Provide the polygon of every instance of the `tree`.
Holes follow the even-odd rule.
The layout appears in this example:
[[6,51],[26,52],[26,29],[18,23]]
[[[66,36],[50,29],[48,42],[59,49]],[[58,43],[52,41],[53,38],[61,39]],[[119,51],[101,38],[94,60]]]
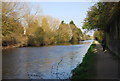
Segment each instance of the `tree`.
[[51,29],[51,30],[55,31],[59,28],[60,22],[59,20],[50,16],[46,16],[46,18]]
[[72,37],[70,41],[71,42],[80,42],[78,41],[82,40],[82,35],[83,37],[82,32],[79,28],[77,28],[75,24],[70,24],[70,27],[72,31],[73,36]]
[[[26,30],[27,30],[28,44],[28,46],[38,46],[42,44],[39,42],[40,40],[41,42],[41,38],[40,37],[42,33],[43,35],[43,29],[40,27],[39,22],[38,20],[30,20],[32,21],[28,23],[28,27],[29,26]],[[39,41],[38,40],[39,38]]]
[[28,45],[31,46],[41,46],[45,44],[43,44],[44,40],[44,33],[45,33],[41,27],[38,27],[36,31],[35,33],[34,31],[34,36],[29,36]]
[[61,24],[65,24],[64,21],[61,21]]
[[94,38],[97,38],[98,40],[102,40],[104,36],[104,35],[103,31],[98,30],[100,31],[95,31],[94,34]]
[[70,24],[60,24],[58,31],[58,42],[69,42],[70,38],[71,40],[72,35],[72,31],[69,25]]
[[23,32],[24,30],[22,25],[20,21],[19,21],[17,16],[20,15],[15,11],[18,11],[16,10],[20,8],[15,8],[19,6],[19,4],[18,4],[14,2],[15,3],[8,2],[4,3],[3,1],[2,8],[3,6],[2,13],[2,37],[3,41],[2,39],[2,45],[5,46],[12,45],[16,44],[23,43],[24,39]]
[[106,30],[108,24],[109,26],[109,22],[110,24],[111,22],[115,17],[113,19],[113,17],[117,12],[118,14],[120,9],[119,6],[120,2],[115,3],[113,2],[108,2],[110,3],[104,2],[99,2],[97,3],[93,6],[91,7],[87,14],[87,16],[84,21],[84,24],[82,28],[85,29],[91,30],[95,29],[96,31],[96,29],[101,30]]
[[42,20],[42,26],[44,33],[45,31],[44,36],[44,44],[47,45],[51,44],[54,40],[54,35],[53,37],[52,31],[48,23],[48,21],[46,17],[45,16]]
[[75,25],[72,19],[69,24],[71,24]]

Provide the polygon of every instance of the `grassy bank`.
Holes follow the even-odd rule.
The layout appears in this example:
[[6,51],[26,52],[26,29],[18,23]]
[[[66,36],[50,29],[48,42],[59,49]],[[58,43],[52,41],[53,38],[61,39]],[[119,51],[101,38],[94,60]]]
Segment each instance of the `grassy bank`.
[[94,50],[95,52],[95,46],[97,45],[93,44],[92,44],[88,50],[88,51],[83,59],[83,62],[79,65],[73,70],[73,77],[72,75],[71,79],[89,79],[95,76],[95,71],[96,73],[94,65],[95,63],[95,55]]

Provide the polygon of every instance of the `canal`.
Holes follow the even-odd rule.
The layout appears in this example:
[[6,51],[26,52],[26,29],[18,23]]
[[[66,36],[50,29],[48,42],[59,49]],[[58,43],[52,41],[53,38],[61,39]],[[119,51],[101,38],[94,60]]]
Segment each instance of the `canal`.
[[30,47],[14,48],[2,50],[2,70],[3,71],[2,75],[3,79],[69,79],[71,77],[72,73],[71,71],[79,64],[81,63],[84,56],[91,44],[93,40],[86,40],[88,41],[84,41],[80,44],[70,45],[57,45],[53,46],[35,47]]

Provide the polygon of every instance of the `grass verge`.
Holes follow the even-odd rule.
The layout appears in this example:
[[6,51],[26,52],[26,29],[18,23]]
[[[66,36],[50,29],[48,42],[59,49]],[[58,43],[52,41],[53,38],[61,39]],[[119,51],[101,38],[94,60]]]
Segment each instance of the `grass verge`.
[[75,68],[72,72],[73,72],[73,74],[71,78],[72,79],[90,79],[95,76],[95,72],[96,72],[94,65],[95,67],[95,55],[94,50],[95,52],[95,46],[97,46],[93,43],[88,50],[83,59],[82,63]]

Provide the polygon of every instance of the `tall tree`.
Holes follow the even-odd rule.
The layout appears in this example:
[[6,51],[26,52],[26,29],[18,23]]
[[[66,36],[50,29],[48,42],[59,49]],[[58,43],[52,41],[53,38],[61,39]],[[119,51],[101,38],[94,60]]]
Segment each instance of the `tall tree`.
[[22,43],[23,39],[24,41],[23,33],[24,29],[23,31],[23,27],[21,23],[18,19],[18,15],[19,15],[16,11],[20,8],[16,8],[20,5],[18,3],[14,2],[3,2],[2,5],[3,9],[2,10],[2,37],[3,41],[2,39],[2,45],[5,46],[12,45],[20,43]]

